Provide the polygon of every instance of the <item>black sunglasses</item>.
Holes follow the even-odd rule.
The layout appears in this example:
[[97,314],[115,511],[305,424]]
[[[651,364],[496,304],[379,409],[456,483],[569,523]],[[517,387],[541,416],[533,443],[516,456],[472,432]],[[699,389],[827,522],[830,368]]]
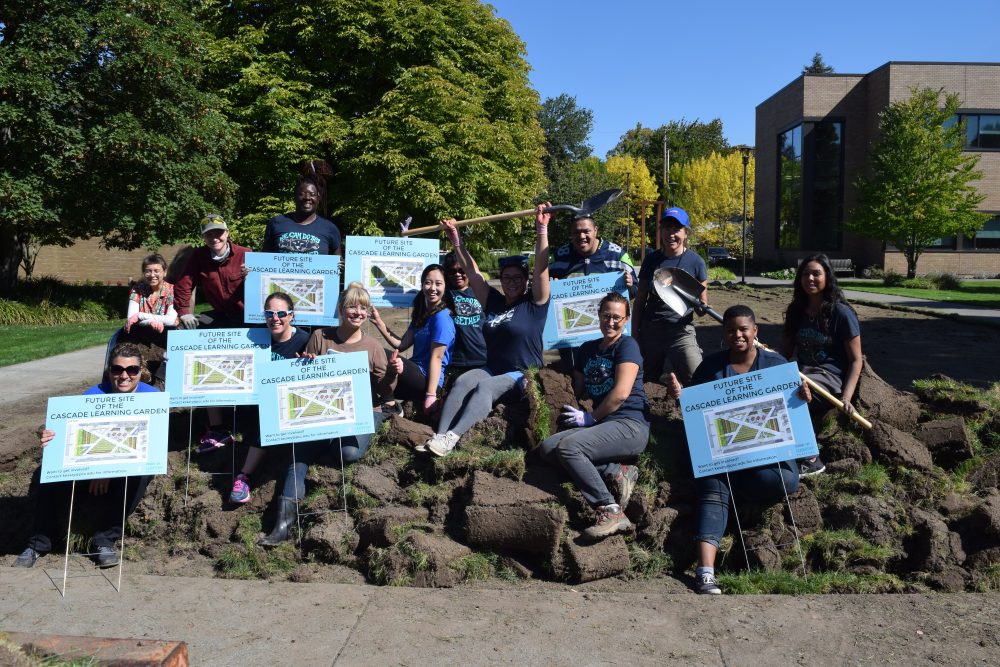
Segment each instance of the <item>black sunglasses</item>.
[[138,365],[123,366],[115,364],[108,367],[109,372],[113,376],[117,376],[126,373],[131,377],[137,376],[141,371],[141,367]]
[[465,275],[465,270],[459,267],[455,267],[448,269],[448,275]]
[[292,311],[282,310],[277,311],[271,310],[265,310],[264,315],[266,319],[283,318],[287,317]]

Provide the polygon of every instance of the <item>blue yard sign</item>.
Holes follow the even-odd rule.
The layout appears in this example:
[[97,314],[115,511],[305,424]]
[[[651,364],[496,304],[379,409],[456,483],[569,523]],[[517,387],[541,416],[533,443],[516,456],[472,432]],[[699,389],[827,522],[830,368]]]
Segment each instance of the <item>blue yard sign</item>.
[[439,261],[440,245],[437,240],[396,237],[372,237],[348,236],[346,240],[345,275],[345,285],[353,281],[360,282],[370,293],[373,305],[380,308],[408,308],[421,288],[420,281],[421,273],[425,267]]
[[246,265],[249,271],[245,281],[245,323],[263,323],[265,319],[263,313],[265,300],[270,294],[281,292],[289,295],[293,302],[296,324],[331,326],[337,325],[336,304],[339,294],[340,272],[339,256],[323,255],[264,253],[246,253]]
[[256,404],[258,400],[254,381],[255,371],[270,360],[271,333],[265,328],[227,328],[222,329],[174,330],[168,332],[166,384],[172,407],[222,406]]
[[[543,336],[544,347],[548,349],[578,347],[586,341],[601,338],[598,315],[598,305],[602,298],[612,291],[617,292],[628,298],[622,272],[612,272],[550,281],[551,303],[549,308]],[[623,333],[630,336],[630,324]]]

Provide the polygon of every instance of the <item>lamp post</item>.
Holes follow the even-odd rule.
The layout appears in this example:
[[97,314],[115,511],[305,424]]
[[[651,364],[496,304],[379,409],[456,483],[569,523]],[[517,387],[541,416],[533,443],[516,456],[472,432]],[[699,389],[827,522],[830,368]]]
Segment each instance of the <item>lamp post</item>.
[[754,149],[753,147],[746,145],[740,145],[737,147],[741,152],[743,167],[743,200],[742,223],[742,252],[741,256],[742,260],[741,280],[741,284],[746,284],[746,234],[747,212],[747,173],[750,156]]

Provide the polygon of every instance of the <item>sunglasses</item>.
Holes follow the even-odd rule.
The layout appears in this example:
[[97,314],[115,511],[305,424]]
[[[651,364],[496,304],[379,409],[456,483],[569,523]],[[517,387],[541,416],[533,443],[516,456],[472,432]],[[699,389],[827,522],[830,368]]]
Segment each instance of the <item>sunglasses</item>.
[[466,274],[465,270],[461,268],[456,267],[454,268],[448,269],[448,274],[451,275],[464,275]]
[[109,373],[113,376],[118,376],[126,372],[130,377],[134,377],[140,374],[142,368],[138,365],[123,366],[115,364],[108,367]]
[[265,310],[264,315],[266,319],[284,318],[288,316],[292,311],[282,310],[277,311],[271,310]]

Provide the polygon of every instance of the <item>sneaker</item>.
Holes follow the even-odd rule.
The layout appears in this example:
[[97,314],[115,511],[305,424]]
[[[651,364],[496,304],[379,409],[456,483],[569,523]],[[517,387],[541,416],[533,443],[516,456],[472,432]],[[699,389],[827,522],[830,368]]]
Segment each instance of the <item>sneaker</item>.
[[639,472],[637,466],[621,464],[619,467],[619,471],[611,480],[611,490],[614,494],[618,504],[624,511],[628,506],[629,501],[638,479]]
[[234,444],[234,439],[231,432],[225,428],[212,428],[210,427],[201,438],[197,450],[199,454],[210,452],[228,445]]
[[584,530],[584,534],[589,538],[593,540],[601,539],[622,532],[626,532],[632,528],[632,524],[625,515],[619,504],[612,504],[597,508],[598,517],[596,523],[592,526]]
[[429,440],[426,444],[427,449],[436,456],[444,456],[450,453],[455,447],[461,436],[451,431],[449,431],[442,435],[437,434]]
[[722,593],[714,574],[706,572],[700,575],[697,580],[696,587],[697,594],[719,595]]
[[119,555],[111,546],[98,546],[96,552],[93,557],[95,562],[99,568],[103,569],[118,566],[120,561]]
[[435,433],[429,440],[424,443],[419,443],[415,445],[414,450],[418,452],[428,452],[428,447],[431,442],[438,441],[443,438],[443,434],[439,434]]
[[251,497],[251,489],[250,480],[247,475],[241,473],[235,478],[229,498],[230,503],[242,504],[250,501]]
[[387,401],[382,404],[381,411],[389,417],[399,416],[400,417],[404,416],[404,409],[402,401]]
[[42,555],[42,554],[31,547],[27,547],[16,559],[12,566],[14,567],[31,568]]
[[799,472],[801,477],[816,475],[825,471],[826,467],[822,460],[818,456],[810,459],[800,459],[797,461],[799,465]]

